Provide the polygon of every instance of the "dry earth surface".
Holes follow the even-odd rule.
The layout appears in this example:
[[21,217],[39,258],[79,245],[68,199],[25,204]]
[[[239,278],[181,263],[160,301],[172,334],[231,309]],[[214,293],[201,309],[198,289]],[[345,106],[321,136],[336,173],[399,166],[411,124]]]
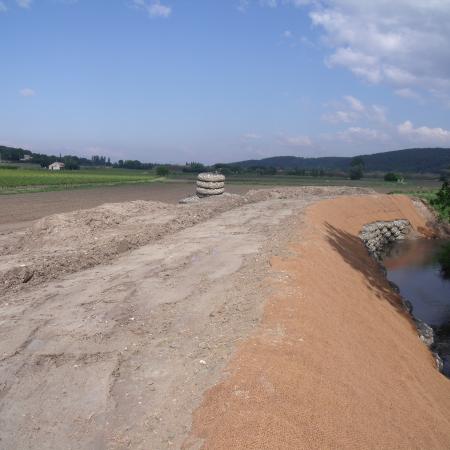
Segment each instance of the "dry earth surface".
[[[88,189],[81,189],[7,195],[0,195],[0,231],[11,231],[28,226],[30,222],[52,214],[62,213],[95,207],[105,203],[125,202],[138,200],[151,201],[157,201],[175,204],[182,198],[192,195],[195,191],[195,182],[153,182],[146,184],[123,185],[99,187]],[[245,194],[252,186],[231,185],[227,187],[227,192],[238,194]]]
[[1,284],[0,333],[0,449],[128,449],[205,448],[223,449],[330,448],[450,448],[449,382],[435,370],[430,353],[419,339],[409,319],[397,307],[397,300],[355,235],[364,223],[403,215],[420,231],[427,224],[407,198],[376,195],[367,190],[342,188],[284,188],[253,191],[182,205],[143,201],[103,205],[93,209],[54,215],[37,220],[30,227],[0,234],[0,276]]
[[146,449],[179,448],[190,428],[192,411],[199,402],[203,391],[217,382],[237,342],[251,332],[261,317],[265,295],[262,281],[269,267],[268,258],[279,249],[299,220],[305,206],[319,199],[342,194],[361,194],[365,190],[340,188],[297,188],[252,191],[244,196],[230,195],[186,205],[139,201],[104,205],[93,209],[55,215],[38,220],[31,227],[4,234],[1,239],[0,274],[2,290],[0,328],[3,338],[0,344],[0,449]]
[[303,187],[305,188],[281,188],[252,190],[243,195],[226,193],[222,196],[209,198],[189,204],[181,204],[177,205],[161,202],[137,200],[130,202],[104,204],[96,208],[73,211],[68,213],[56,214],[37,220],[27,227],[0,231],[0,293],[22,287],[23,284],[36,285],[45,280],[56,278],[62,275],[98,265],[132,249],[137,248],[209,219],[220,213],[245,205],[272,199],[301,199],[341,194],[349,192],[356,193],[368,192],[364,189],[352,188]]

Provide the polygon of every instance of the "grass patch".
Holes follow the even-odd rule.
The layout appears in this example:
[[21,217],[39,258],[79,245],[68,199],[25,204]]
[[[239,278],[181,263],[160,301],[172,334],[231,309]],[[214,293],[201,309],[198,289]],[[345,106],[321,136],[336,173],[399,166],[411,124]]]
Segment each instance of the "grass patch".
[[[347,178],[321,176],[315,177],[311,176],[291,175],[282,174],[270,175],[242,174],[237,175],[228,175],[226,178],[226,184],[254,185],[255,186],[339,186],[362,187],[372,188],[380,192],[391,192],[394,190],[400,192],[417,191],[422,190],[427,191],[440,188],[441,183],[436,180],[432,180],[420,178],[409,178],[403,183],[398,183],[386,182],[383,178],[367,177],[357,180],[351,180]],[[171,173],[168,180],[187,181],[194,182],[198,174],[182,173]]]
[[26,169],[8,170],[0,167],[0,193],[5,194],[21,192],[33,192],[55,190],[73,189],[79,187],[90,187],[123,184],[148,183],[160,179],[154,173],[147,171],[132,171],[120,169],[94,169],[74,171],[49,171],[42,169],[35,170],[31,169]]
[[430,201],[430,204],[436,209],[438,213],[440,218],[445,221],[450,222],[450,186],[448,182],[444,182],[441,188]]
[[450,222],[450,187],[448,183],[444,182],[440,189],[424,190],[418,190],[403,192],[396,191],[392,193],[401,193],[420,198],[432,207],[437,212],[439,219],[445,222]]

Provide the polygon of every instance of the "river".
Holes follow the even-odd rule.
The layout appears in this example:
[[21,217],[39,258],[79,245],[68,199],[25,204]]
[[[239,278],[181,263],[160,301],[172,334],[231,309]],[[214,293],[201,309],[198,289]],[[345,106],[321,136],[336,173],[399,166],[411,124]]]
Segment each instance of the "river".
[[444,363],[443,373],[450,378],[450,278],[449,267],[444,264],[442,255],[446,248],[450,254],[450,241],[418,239],[416,240],[406,240],[396,244],[387,250],[383,258],[383,262],[387,270],[387,278],[399,287],[401,295],[413,305],[413,316],[425,322],[434,329],[436,343],[434,349],[440,356]]

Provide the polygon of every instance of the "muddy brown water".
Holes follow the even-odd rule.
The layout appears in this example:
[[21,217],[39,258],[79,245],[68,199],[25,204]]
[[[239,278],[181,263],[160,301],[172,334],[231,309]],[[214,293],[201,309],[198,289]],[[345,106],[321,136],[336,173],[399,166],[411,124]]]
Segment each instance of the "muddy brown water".
[[401,295],[412,303],[414,316],[432,326],[435,332],[437,342],[435,350],[439,353],[444,363],[444,374],[450,378],[450,279],[445,274],[439,259],[439,255],[445,247],[450,246],[450,241],[422,239],[409,240],[396,244],[386,252],[383,262],[387,270],[387,278],[399,287]]

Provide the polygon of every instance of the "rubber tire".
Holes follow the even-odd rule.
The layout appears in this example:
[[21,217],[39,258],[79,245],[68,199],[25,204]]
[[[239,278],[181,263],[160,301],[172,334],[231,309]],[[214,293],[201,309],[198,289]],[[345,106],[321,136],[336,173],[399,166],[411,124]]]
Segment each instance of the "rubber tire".
[[210,196],[219,195],[224,193],[224,188],[216,189],[207,189],[199,187],[198,187],[196,191],[198,195],[205,196]]
[[219,189],[224,188],[225,183],[223,182],[213,182],[197,181],[197,186],[201,188],[210,189]]
[[198,174],[197,178],[199,181],[208,182],[224,182],[225,180],[225,176],[221,174],[209,173],[202,173]]

